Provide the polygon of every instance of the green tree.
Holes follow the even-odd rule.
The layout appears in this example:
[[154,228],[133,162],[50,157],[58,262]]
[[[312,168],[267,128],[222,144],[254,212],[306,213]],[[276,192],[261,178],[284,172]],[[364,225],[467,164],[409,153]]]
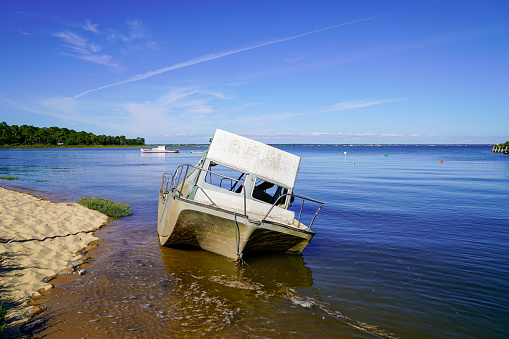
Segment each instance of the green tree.
[[83,131],[77,132],[71,129],[55,127],[35,127],[31,125],[24,125],[20,126],[14,125],[9,126],[6,122],[0,122],[0,145],[12,145],[10,144],[25,145],[37,144],[44,145],[56,145],[60,143],[68,145],[144,145],[146,139],[138,137],[135,139],[129,139],[124,136],[111,136],[101,135],[97,136],[92,133]]

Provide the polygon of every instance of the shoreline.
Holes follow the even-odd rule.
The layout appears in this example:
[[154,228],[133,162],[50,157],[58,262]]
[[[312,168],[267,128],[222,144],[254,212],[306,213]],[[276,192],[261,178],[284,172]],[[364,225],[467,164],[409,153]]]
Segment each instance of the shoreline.
[[[131,149],[131,148],[135,149],[159,146],[155,144],[151,144],[149,145],[60,145],[62,146],[56,145],[0,145],[0,149],[88,149],[108,149],[112,148]],[[197,147],[206,147],[209,145],[199,144],[182,144],[184,145],[176,144],[168,144],[167,147],[190,147],[188,148]]]
[[21,335],[20,328],[29,321],[31,317],[43,311],[44,307],[40,306],[46,295],[54,286],[51,281],[60,275],[78,274],[79,266],[87,261],[86,253],[95,246],[88,246],[100,240],[93,232],[108,224],[110,218],[99,212],[91,210],[76,203],[58,203],[27,193],[18,191],[0,186],[0,297],[6,307],[6,324],[1,335],[14,336]]
[[[161,145],[173,148],[191,148],[208,147],[210,144],[147,144],[143,145],[60,145],[62,146],[54,145],[0,145],[0,149],[99,149],[122,148],[120,149],[132,148],[137,149],[142,148],[155,147]],[[355,146],[378,147],[382,146],[385,147],[417,146],[422,147],[426,146],[431,147],[443,146],[446,147],[456,146],[463,147],[469,147],[473,146],[480,147],[498,147],[493,144],[470,144],[466,143],[454,144],[448,143],[442,144],[438,143],[418,144],[409,143],[393,144],[371,143],[362,144],[348,143],[341,144],[335,143],[267,143],[271,146],[305,146],[309,147],[322,146],[328,146],[351,147]]]

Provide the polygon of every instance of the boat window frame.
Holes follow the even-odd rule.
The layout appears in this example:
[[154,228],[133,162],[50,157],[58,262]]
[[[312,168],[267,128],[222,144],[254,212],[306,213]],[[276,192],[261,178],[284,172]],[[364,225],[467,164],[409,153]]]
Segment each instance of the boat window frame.
[[[259,176],[254,175],[253,179],[254,183],[252,186],[250,197],[255,201],[260,202],[266,204],[272,205],[277,202],[280,197],[287,194],[291,194],[293,190],[290,188],[281,185],[266,178]],[[266,193],[265,200],[261,199],[255,196],[255,190],[261,185],[266,184],[273,185],[262,191],[265,195]],[[290,199],[286,195],[282,202],[275,206],[277,207],[288,210],[290,203]],[[274,189],[274,193],[272,194],[266,192],[267,189]],[[279,188],[280,190],[279,195],[275,196]]]
[[[205,185],[210,188],[218,189],[222,192],[228,192],[229,194],[242,195],[245,188],[246,180],[250,174],[227,165],[225,165],[215,160],[207,159],[202,168],[202,173],[199,180]],[[214,166],[220,166],[225,169],[229,171],[233,171],[237,174],[242,174],[236,179],[226,174],[214,171]],[[231,187],[230,189],[223,187],[221,183],[225,179],[231,181],[230,185]],[[212,178],[212,175],[222,178],[219,184],[216,184],[209,179]],[[232,185],[233,181],[237,182]],[[236,186],[240,183],[240,187]]]

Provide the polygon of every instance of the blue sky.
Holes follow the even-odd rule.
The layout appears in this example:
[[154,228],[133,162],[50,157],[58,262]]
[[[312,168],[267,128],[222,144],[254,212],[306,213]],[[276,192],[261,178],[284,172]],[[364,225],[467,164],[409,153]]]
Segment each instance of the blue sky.
[[56,126],[108,135],[124,135],[129,138],[144,137],[148,143],[206,143],[217,128],[271,143],[433,143],[497,143],[509,140],[508,108],[509,88],[509,0],[488,0],[398,1],[394,0],[232,1],[18,1],[0,1],[1,76],[0,81],[0,120],[12,125]]

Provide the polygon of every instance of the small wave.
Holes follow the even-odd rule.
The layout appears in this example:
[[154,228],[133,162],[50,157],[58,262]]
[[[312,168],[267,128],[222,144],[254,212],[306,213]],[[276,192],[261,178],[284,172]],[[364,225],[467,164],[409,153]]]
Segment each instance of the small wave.
[[295,295],[296,291],[292,291],[292,294],[287,296],[290,301],[294,304],[306,308],[311,308],[314,306],[329,315],[339,320],[349,326],[356,329],[370,334],[381,338],[392,339],[396,339],[397,337],[395,334],[387,332],[381,329],[376,326],[365,323],[364,322],[356,321],[338,311],[332,310],[329,304],[325,302],[318,301],[310,297],[306,297]]
[[249,279],[235,280],[229,280],[219,276],[212,276],[207,279],[228,287],[253,291],[257,292],[262,290],[262,285],[253,282],[248,280]]
[[307,308],[311,308],[316,303],[311,298],[303,297],[299,297],[294,296],[290,297],[290,300],[296,305]]

